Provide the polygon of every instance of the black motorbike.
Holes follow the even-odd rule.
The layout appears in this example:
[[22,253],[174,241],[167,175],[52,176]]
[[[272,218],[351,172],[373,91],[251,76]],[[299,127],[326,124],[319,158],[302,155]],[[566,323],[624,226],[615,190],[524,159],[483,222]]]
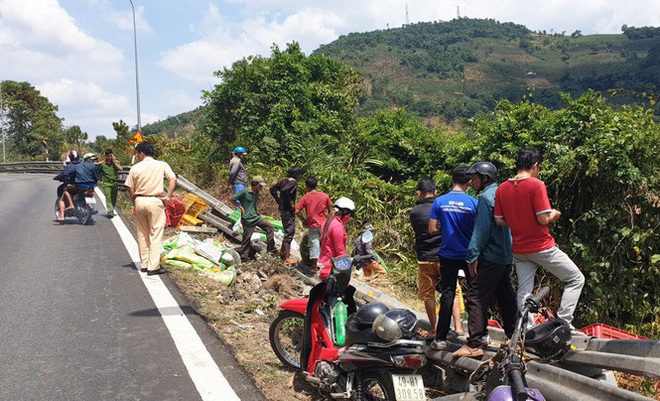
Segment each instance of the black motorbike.
[[[89,225],[92,221],[92,217],[96,212],[93,206],[97,203],[94,197],[94,188],[75,188],[75,191],[68,190],[71,194],[73,203],[73,209],[65,209],[64,219],[71,217],[76,217],[82,225]],[[57,197],[54,208],[55,216],[56,220],[63,220],[60,213],[59,204],[60,198]]]

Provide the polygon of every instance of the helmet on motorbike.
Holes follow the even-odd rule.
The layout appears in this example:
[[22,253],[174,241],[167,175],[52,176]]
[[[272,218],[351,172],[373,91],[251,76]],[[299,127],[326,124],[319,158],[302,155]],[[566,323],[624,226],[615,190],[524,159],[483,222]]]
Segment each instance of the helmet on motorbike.
[[86,153],[83,157],[83,161],[92,160],[97,159],[96,155],[93,153]]
[[572,336],[569,324],[565,321],[561,319],[551,319],[534,327],[527,332],[524,343],[527,350],[545,360],[550,360],[557,361],[562,359],[569,350]]
[[74,150],[72,150],[68,153],[67,157],[70,162],[72,162],[78,159],[79,157],[78,152]]
[[400,338],[411,338],[415,332],[417,321],[415,314],[408,310],[404,309],[395,309],[377,317],[372,326],[372,330],[382,339],[386,341],[393,341]]
[[465,173],[469,175],[478,173],[482,175],[490,177],[493,181],[497,181],[497,169],[492,163],[486,162],[478,162],[471,165]]
[[235,146],[233,153],[236,154],[247,154],[246,149],[245,151],[244,147],[238,146],[236,148]]
[[357,325],[359,329],[366,329],[371,327],[378,316],[384,314],[389,311],[388,307],[382,303],[368,303],[359,308],[357,312],[353,315],[353,320]]
[[346,197],[340,197],[335,201],[334,206],[335,208],[340,209],[344,209],[348,210],[353,213],[355,212],[355,206],[354,202],[350,199]]

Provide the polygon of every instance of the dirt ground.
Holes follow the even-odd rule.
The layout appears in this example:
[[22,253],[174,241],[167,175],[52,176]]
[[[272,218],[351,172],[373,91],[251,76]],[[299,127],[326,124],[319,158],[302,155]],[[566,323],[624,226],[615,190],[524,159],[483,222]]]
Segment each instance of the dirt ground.
[[179,288],[200,315],[204,316],[222,341],[231,347],[237,360],[253,378],[268,400],[278,401],[293,400],[318,400],[315,388],[304,382],[294,370],[288,369],[279,361],[271,349],[268,336],[269,325],[279,311],[279,304],[286,300],[303,296],[305,285],[292,270],[281,265],[278,260],[269,256],[265,256],[260,260],[240,265],[236,279],[232,286],[228,287],[210,278],[200,275],[195,271],[166,267]]

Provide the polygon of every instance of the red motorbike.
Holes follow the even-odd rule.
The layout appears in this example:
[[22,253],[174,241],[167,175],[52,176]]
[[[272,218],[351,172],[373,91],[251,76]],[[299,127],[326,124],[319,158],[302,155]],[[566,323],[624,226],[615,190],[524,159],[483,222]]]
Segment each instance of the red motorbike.
[[332,269],[328,279],[313,287],[308,298],[293,299],[280,304],[282,310],[272,323],[269,332],[271,345],[276,355],[284,364],[303,371],[305,379],[316,386],[323,395],[333,399],[404,401],[422,401],[426,399],[421,370],[427,362],[424,350],[425,344],[423,340],[415,339],[417,320],[413,313],[405,309],[389,310],[385,305],[378,303],[367,304],[357,309],[353,296],[356,289],[349,285],[353,263],[358,262],[360,258],[342,257],[332,260]]

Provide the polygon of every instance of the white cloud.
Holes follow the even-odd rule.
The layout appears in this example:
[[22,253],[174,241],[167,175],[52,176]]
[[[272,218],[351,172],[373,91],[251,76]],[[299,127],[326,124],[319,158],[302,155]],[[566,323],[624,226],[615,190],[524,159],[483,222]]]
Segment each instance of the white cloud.
[[[65,125],[79,125],[84,130],[90,130],[90,127],[97,127],[104,126],[112,128],[112,121],[117,121],[131,112],[132,106],[128,97],[109,92],[93,82],[85,82],[68,79],[62,79],[55,81],[50,81],[37,86],[37,89],[53,103],[58,105],[60,109],[60,115],[66,116],[73,115],[77,117],[66,118]],[[102,132],[95,132],[91,131],[92,135],[105,134]],[[80,110],[85,110],[81,114]]]
[[139,6],[135,8],[135,27],[133,23],[133,10],[131,9],[123,11],[117,11],[107,8],[105,17],[106,19],[121,30],[133,32],[135,28],[139,32],[151,34],[155,32],[144,16],[145,10],[144,6]]

